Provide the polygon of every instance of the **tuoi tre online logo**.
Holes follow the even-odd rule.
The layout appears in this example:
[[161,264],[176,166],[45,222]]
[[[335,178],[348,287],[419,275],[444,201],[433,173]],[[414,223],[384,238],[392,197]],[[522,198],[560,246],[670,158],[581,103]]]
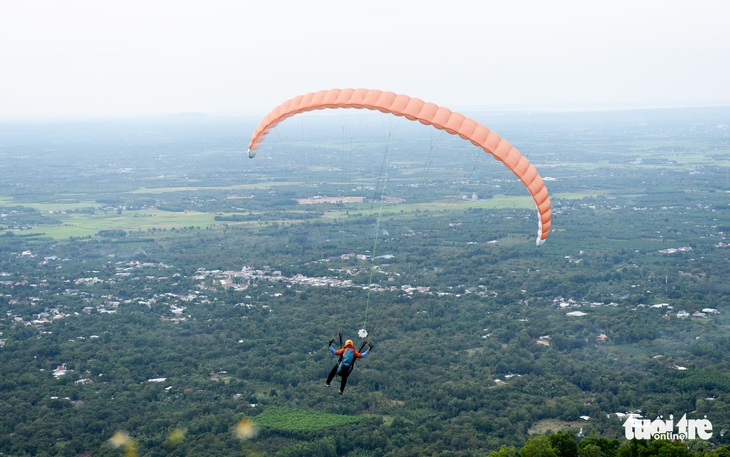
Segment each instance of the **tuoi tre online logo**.
[[673,415],[670,415],[668,420],[664,420],[662,416],[654,420],[646,419],[640,419],[630,416],[623,424],[626,439],[654,439],[677,440],[696,439],[709,440],[712,435],[712,423],[707,419],[687,419],[685,413],[680,420],[675,424]]

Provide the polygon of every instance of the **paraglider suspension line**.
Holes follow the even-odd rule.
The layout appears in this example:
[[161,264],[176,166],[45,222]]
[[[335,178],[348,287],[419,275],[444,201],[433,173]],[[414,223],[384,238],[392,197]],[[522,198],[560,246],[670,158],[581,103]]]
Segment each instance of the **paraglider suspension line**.
[[367,323],[370,299],[372,288],[369,286],[373,283],[374,269],[374,264],[376,256],[380,232],[380,224],[383,212],[385,197],[385,193],[387,185],[387,172],[388,168],[390,147],[393,134],[392,128],[389,132],[385,147],[385,150],[381,167],[380,174],[381,178],[384,176],[379,202],[380,201],[376,223],[374,244],[372,252],[370,272],[367,297],[365,308],[365,314],[362,328],[367,330]]

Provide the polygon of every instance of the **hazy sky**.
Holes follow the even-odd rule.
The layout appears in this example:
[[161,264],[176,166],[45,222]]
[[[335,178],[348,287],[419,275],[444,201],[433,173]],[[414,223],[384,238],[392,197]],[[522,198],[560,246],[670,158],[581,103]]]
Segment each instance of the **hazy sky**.
[[730,1],[724,0],[501,0],[309,0],[0,0],[0,119],[60,117],[117,117],[195,112],[214,114],[264,114],[286,99],[302,93],[331,88],[362,87],[400,92],[455,109],[730,105]]

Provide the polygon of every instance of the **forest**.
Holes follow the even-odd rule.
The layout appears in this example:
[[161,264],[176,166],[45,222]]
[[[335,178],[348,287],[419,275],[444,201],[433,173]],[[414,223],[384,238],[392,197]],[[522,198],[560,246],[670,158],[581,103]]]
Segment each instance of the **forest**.
[[[248,119],[155,120],[88,125],[1,125],[0,241],[0,453],[7,455],[268,455],[604,457],[728,455],[730,416],[729,301],[730,148],[725,109],[588,113],[500,113],[491,124],[522,150],[546,179],[553,203],[554,227],[545,245],[535,248],[536,213],[519,180],[482,152],[464,154],[463,140],[429,133],[405,123],[378,125],[378,118],[312,118],[284,129],[251,161],[240,150]],[[373,353],[358,362],[343,395],[323,386],[327,373],[337,360],[326,347],[341,332],[360,346],[359,329],[366,329]],[[627,439],[627,419],[664,420],[670,416],[711,422],[710,439]]]

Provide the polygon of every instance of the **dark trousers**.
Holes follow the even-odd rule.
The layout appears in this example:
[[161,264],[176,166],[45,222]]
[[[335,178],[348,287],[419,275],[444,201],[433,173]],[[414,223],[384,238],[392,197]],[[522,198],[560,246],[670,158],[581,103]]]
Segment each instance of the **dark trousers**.
[[[352,369],[343,369],[340,374],[341,380],[340,387],[340,391],[344,391],[347,381],[349,375]],[[339,366],[338,362],[332,369],[329,374],[325,383],[329,385],[336,375]]]

